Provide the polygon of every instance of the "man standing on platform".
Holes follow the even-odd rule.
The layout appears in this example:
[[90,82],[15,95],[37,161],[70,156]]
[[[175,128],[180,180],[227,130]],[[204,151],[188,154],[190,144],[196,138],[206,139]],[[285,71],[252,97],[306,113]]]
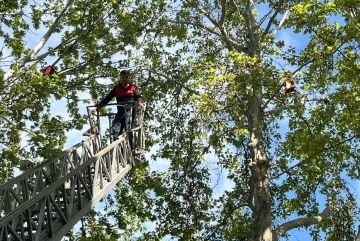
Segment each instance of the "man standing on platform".
[[[138,106],[142,107],[142,99],[139,91],[136,85],[130,83],[130,72],[127,70],[122,70],[120,73],[120,82],[110,91],[106,97],[99,102],[96,106],[96,110],[107,104],[115,97],[117,102],[136,102]],[[112,127],[112,131],[113,141],[117,140],[124,130],[126,124],[130,124],[131,119],[131,128],[136,127],[136,113],[135,108],[132,112],[132,117],[130,109],[126,109],[122,106],[117,106],[117,113],[113,122]],[[125,123],[125,119],[128,120],[128,123]]]

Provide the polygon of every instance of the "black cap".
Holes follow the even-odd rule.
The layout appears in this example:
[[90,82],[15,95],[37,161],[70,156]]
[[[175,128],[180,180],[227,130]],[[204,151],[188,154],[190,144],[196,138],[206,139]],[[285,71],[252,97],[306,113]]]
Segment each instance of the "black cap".
[[130,75],[130,71],[128,70],[122,70],[121,72],[120,70],[120,75]]

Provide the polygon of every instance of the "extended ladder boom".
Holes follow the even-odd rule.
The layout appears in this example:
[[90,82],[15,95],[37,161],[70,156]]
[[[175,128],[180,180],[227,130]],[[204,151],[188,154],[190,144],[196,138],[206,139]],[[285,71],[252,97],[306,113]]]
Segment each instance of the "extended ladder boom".
[[[134,164],[134,157],[127,133],[123,133],[118,140],[101,150],[100,136],[95,134],[63,152],[58,159],[43,164],[11,180],[0,187],[0,235],[1,241],[26,241],[59,240],[102,198],[131,168]],[[142,149],[144,144],[144,134],[142,126],[142,112],[141,116],[141,123],[131,131],[133,138],[133,144],[136,150]]]

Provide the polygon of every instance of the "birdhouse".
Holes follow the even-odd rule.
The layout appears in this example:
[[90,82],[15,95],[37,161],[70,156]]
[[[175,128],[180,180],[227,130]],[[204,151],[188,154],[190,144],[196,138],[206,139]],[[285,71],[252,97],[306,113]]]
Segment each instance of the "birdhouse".
[[293,80],[291,76],[287,76],[284,81],[283,84],[284,88],[284,92],[286,93],[290,93],[294,91],[295,91],[294,81]]
[[46,76],[46,75],[50,76],[55,73],[55,71],[54,67],[49,65],[50,66],[45,67],[43,70],[43,75]]

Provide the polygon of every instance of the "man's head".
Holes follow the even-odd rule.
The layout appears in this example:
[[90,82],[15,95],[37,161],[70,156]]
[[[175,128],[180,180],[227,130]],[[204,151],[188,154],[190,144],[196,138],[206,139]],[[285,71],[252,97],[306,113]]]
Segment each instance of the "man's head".
[[130,76],[130,72],[127,70],[122,70],[120,73],[120,83],[123,87],[127,87],[127,86],[129,83]]

